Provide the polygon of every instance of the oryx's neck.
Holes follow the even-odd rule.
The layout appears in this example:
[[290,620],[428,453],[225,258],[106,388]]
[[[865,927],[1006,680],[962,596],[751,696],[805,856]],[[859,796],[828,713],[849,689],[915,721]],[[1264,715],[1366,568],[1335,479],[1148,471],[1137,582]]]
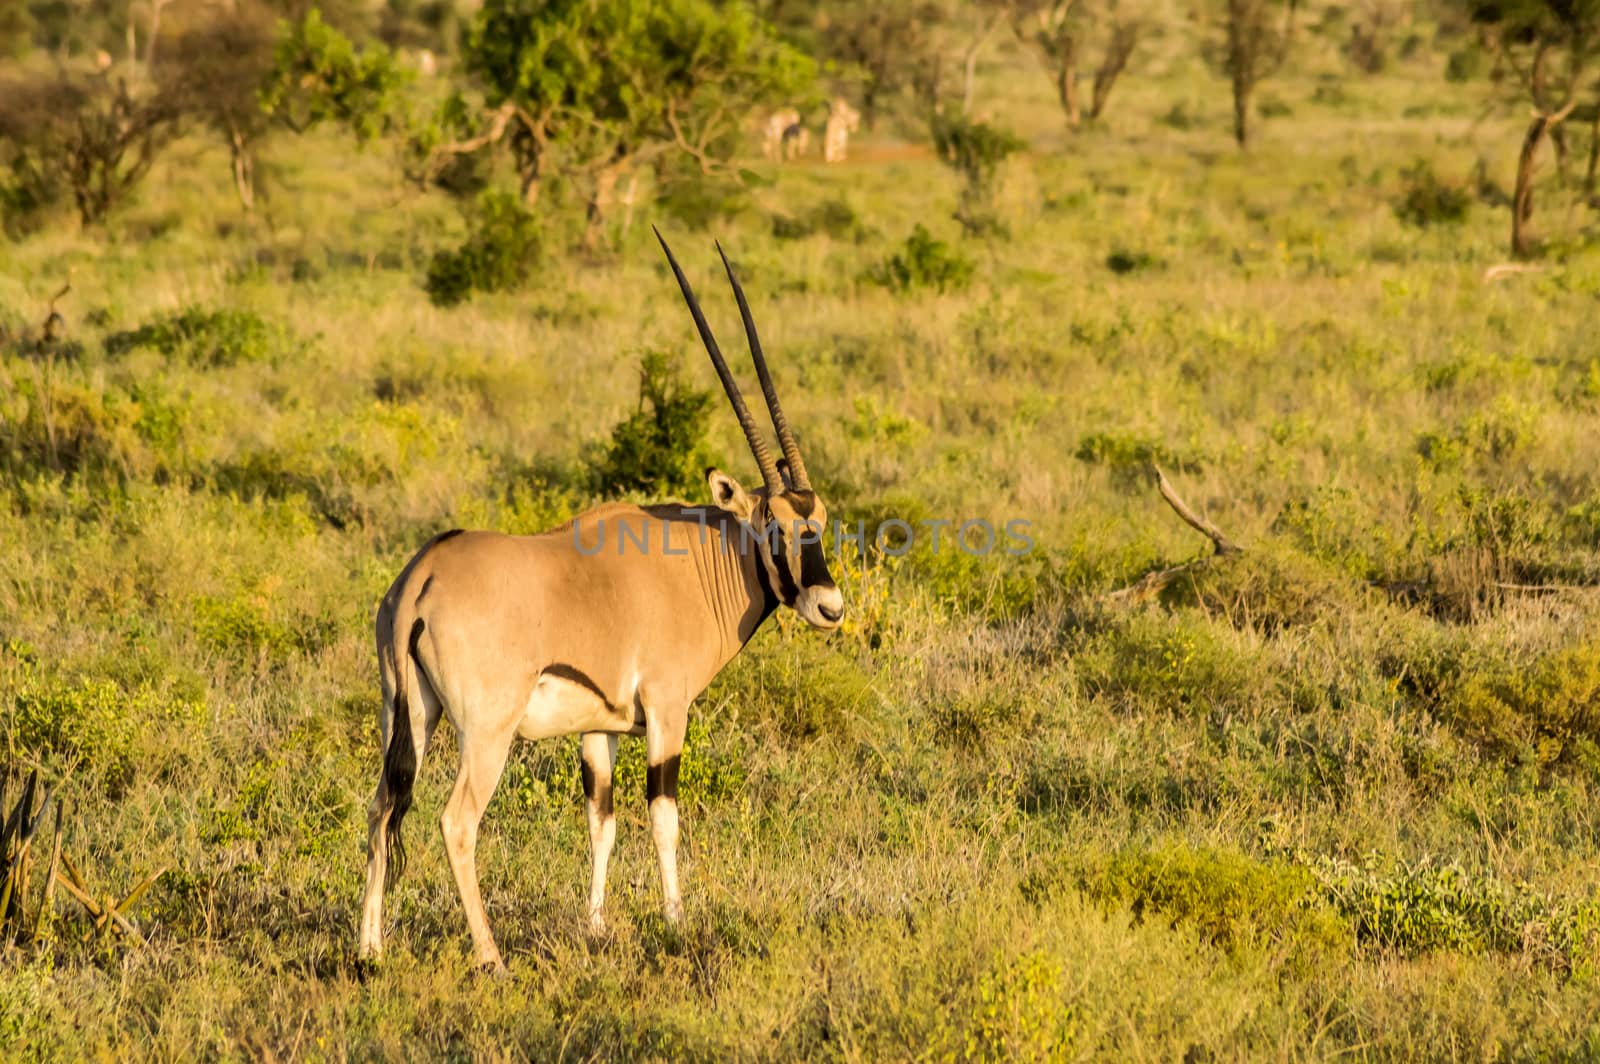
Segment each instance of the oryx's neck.
[[691,551],[702,597],[710,616],[712,627],[720,639],[719,668],[736,655],[778,605],[778,598],[771,586],[766,569],[759,556],[760,544],[731,514],[714,509],[707,512],[704,536],[697,536]]

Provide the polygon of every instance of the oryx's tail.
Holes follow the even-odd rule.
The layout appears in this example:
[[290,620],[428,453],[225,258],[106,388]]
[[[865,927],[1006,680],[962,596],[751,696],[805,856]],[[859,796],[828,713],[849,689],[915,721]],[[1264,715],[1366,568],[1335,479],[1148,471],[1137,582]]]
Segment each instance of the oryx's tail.
[[385,867],[385,889],[391,886],[404,870],[406,858],[400,831],[402,820],[410,809],[418,763],[415,729],[409,700],[414,689],[417,643],[425,628],[422,618],[412,620],[409,632],[401,643],[401,627],[409,610],[398,611],[391,646],[395,657],[394,700],[389,741],[384,755],[383,775],[390,798],[390,810],[384,833],[387,856]]

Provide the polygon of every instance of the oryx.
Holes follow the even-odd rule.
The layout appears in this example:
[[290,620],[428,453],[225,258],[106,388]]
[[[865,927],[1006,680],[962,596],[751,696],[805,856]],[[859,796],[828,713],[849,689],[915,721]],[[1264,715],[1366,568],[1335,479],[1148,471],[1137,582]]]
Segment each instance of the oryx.
[[668,919],[682,915],[676,867],[678,768],[690,704],[781,603],[821,630],[837,628],[845,607],[820,546],[828,514],[808,479],[800,451],[780,407],[745,296],[726,255],[722,256],[784,459],[776,462],[744,400],[678,262],[660,242],[762,475],[763,487],[749,492],[720,470],[707,470],[713,506],[605,504],[550,532],[532,536],[453,531],[435,537],[412,558],[383,598],[375,620],[382,689],[380,780],[368,813],[368,864],[359,942],[363,957],[380,952],[385,882],[404,866],[399,826],[411,803],[414,779],[440,716],[447,715],[460,741],[460,771],[441,817],[444,840],[480,963],[503,969],[481,902],[475,860],[476,832],[516,737],[534,739],[579,733],[592,860],[588,917],[591,930],[601,932],[607,865],[615,836],[611,784],[618,734],[644,734],[647,748],[647,797]]

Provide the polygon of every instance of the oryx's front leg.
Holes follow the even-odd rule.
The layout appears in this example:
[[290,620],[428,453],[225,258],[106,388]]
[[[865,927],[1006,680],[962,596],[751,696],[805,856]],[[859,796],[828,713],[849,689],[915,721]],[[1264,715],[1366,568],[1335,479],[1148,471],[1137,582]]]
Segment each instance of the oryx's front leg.
[[615,839],[616,828],[613,805],[613,772],[618,742],[616,734],[586,733],[581,738],[581,771],[586,803],[592,858],[592,878],[588,909],[589,932],[593,935],[605,934],[606,925],[603,913],[608,865]]
[[685,707],[665,713],[646,712],[647,774],[647,796],[653,837],[658,856],[663,889],[665,914],[668,921],[675,924],[681,921],[683,910],[678,881],[676,854],[678,838],[677,783],[681,755],[686,729],[687,711]]

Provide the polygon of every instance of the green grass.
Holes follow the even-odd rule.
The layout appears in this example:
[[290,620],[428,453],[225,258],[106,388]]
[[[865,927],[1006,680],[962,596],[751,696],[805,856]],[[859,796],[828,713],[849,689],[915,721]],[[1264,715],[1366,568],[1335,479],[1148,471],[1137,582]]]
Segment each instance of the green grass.
[[[1044,77],[1007,52],[983,68],[979,104],[1034,145],[1001,168],[992,205],[1010,240],[961,238],[957,179],[928,154],[899,152],[893,121],[845,167],[788,166],[704,234],[663,222],[730,350],[739,332],[710,242],[717,235],[740,268],[813,479],[841,520],[1028,519],[1033,555],[836,560],[852,614],[829,639],[780,614],[699,701],[683,779],[685,927],[664,926],[644,809],[641,744],[624,739],[609,940],[584,936],[587,854],[573,739],[520,747],[486,819],[478,854],[488,912],[512,974],[503,984],[478,976],[435,823],[455,767],[448,728],[422,768],[408,874],[391,894],[389,956],[368,973],[353,958],[367,801],[378,771],[370,617],[386,584],[433,531],[460,525],[536,531],[588,505],[615,425],[637,410],[640,355],[676,351],[694,388],[716,388],[641,209],[599,256],[546,251],[522,288],[439,309],[422,289],[434,253],[461,245],[466,227],[448,199],[401,192],[385,149],[279,140],[267,152],[270,194],[257,219],[240,216],[218,151],[185,141],[104,234],[60,224],[0,250],[0,323],[34,323],[71,268],[67,353],[47,369],[16,343],[0,352],[0,740],[11,763],[42,766],[76,804],[65,843],[99,894],[120,893],[161,864],[173,870],[134,912],[148,948],[79,942],[83,921],[65,917],[42,947],[0,959],[0,1057],[688,1059],[1585,1059],[1600,1053],[1595,812],[1600,785],[1600,447],[1600,256],[1593,212],[1567,211],[1548,172],[1536,221],[1565,250],[1537,272],[1484,282],[1506,251],[1506,210],[1474,203],[1461,219],[1416,228],[1396,215],[1420,157],[1453,188],[1481,157],[1508,188],[1519,116],[1473,124],[1484,90],[1443,80],[1444,49],[1351,80],[1329,42],[1310,34],[1300,71],[1263,87],[1289,114],[1265,119],[1249,155],[1232,151],[1223,83],[1167,36],[1134,64],[1101,127],[1067,135]],[[1105,593],[1210,549],[1166,509],[1142,472],[1148,458],[1247,553],[1181,579],[1145,607],[1110,607]],[[974,265],[968,286],[892,291],[867,279],[921,224]],[[751,461],[719,398],[705,447],[748,483]]]

